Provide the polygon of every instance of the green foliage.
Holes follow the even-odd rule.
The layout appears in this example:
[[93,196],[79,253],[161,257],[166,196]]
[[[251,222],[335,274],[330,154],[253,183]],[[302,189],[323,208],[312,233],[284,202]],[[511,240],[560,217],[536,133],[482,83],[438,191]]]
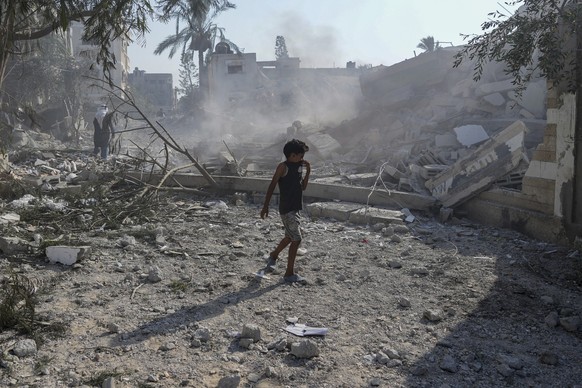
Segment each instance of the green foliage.
[[285,38],[282,36],[278,36],[276,37],[275,46],[275,56],[277,60],[280,59],[284,59],[289,58],[289,56],[286,44]]
[[26,333],[30,333],[34,330],[35,310],[37,302],[35,296],[37,290],[37,286],[32,280],[25,276],[12,272],[8,278],[4,281],[0,290],[0,332],[6,329],[16,329]]
[[426,37],[421,39],[420,43],[416,47],[419,48],[425,51],[426,52],[432,52],[440,48],[440,44],[437,40],[436,44],[433,36],[428,36]]
[[483,72],[484,64],[488,61],[497,61],[506,63],[506,73],[512,76],[519,92],[523,91],[527,83],[535,76],[546,77],[570,91],[576,90],[576,61],[575,38],[577,22],[577,11],[582,12],[582,5],[570,0],[555,1],[551,0],[517,0],[505,2],[508,7],[521,7],[513,15],[507,10],[491,12],[488,20],[482,24],[482,35],[465,36],[469,43],[456,55],[454,66],[458,66],[466,59],[474,61],[474,79],[479,80]]
[[175,293],[185,292],[188,289],[189,285],[188,283],[181,280],[174,280],[169,284],[169,288]]
[[[235,5],[226,0],[220,0],[208,1],[203,0],[182,3],[174,9],[165,13],[161,20],[166,21],[175,20],[176,26],[176,33],[165,38],[157,47],[153,53],[159,55],[168,50],[168,57],[172,58],[180,48],[182,55],[192,55],[193,51],[198,51],[198,59],[199,83],[201,88],[207,88],[206,75],[206,64],[204,60],[204,53],[212,49],[216,40],[227,41],[224,34],[224,29],[216,25],[214,21],[218,14],[229,9],[235,8]],[[174,0],[177,4],[178,0]]]

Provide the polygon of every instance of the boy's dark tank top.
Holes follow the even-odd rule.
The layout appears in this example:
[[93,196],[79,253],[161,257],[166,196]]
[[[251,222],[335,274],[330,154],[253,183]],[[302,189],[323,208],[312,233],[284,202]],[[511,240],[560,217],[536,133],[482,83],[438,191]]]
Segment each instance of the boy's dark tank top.
[[284,161],[287,168],[287,174],[278,180],[280,198],[279,203],[279,214],[285,214],[294,211],[302,210],[302,188],[301,184],[302,172],[302,162],[294,163]]

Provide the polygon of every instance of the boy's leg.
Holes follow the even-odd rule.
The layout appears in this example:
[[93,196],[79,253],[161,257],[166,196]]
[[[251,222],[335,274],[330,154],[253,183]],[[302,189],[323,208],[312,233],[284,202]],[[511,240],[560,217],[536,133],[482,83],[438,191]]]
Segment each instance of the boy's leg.
[[284,224],[286,238],[288,238],[290,242],[290,247],[289,247],[287,268],[284,276],[285,278],[290,277],[294,275],[294,263],[297,255],[297,251],[302,239],[300,228],[299,214],[296,210],[292,212],[288,213],[281,216]]
[[298,248],[301,242],[301,240],[297,241],[291,241],[288,254],[288,259],[286,273],[285,271],[284,277],[286,277],[294,275],[294,264],[296,257]]
[[280,253],[291,243],[291,239],[287,236],[285,236],[280,242],[273,252],[270,253],[270,257],[275,260],[277,260]]

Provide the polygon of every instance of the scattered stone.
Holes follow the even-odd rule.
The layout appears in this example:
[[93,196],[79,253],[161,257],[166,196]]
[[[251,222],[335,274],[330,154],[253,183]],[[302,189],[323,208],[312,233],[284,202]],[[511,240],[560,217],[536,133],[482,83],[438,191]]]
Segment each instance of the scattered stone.
[[376,362],[383,365],[387,364],[390,360],[390,358],[385,354],[381,351],[376,354]]
[[392,228],[394,228],[394,233],[402,234],[406,234],[410,232],[409,228],[407,226],[403,225],[396,225]]
[[391,268],[395,269],[399,269],[402,268],[402,264],[398,261],[392,260],[388,262],[388,266]]
[[317,345],[314,341],[307,339],[308,340],[303,340],[299,342],[291,343],[291,354],[299,358],[311,358],[319,355],[319,349]]
[[66,265],[73,265],[79,260],[83,258],[88,256],[91,250],[91,246],[78,246],[74,247],[66,246],[48,246],[45,252],[47,257],[51,263],[60,263]]
[[497,366],[497,370],[501,375],[505,377],[509,377],[513,375],[515,371],[506,364],[501,364]]
[[399,243],[403,240],[402,239],[399,235],[393,234],[395,235],[392,235],[390,239],[391,239],[392,242]]
[[119,333],[120,329],[119,325],[118,325],[115,323],[108,323],[107,325],[107,329],[109,332],[110,333]]
[[160,346],[160,350],[165,351],[167,351],[172,350],[176,348],[176,344],[173,342],[166,342]]
[[247,377],[248,380],[253,383],[257,383],[261,378],[261,375],[256,373],[250,373]]
[[209,329],[205,328],[198,328],[194,333],[193,338],[196,339],[200,340],[202,342],[209,342],[211,337]]
[[556,327],[559,323],[559,315],[557,311],[552,311],[546,316],[544,320],[547,326],[552,327]]
[[429,309],[429,310],[424,311],[423,316],[425,318],[432,322],[438,322],[442,320],[443,319],[443,315],[442,311]]
[[23,339],[25,340],[20,340],[15,343],[13,350],[14,354],[19,357],[23,357],[34,356],[37,352],[37,347],[36,342],[32,339]]
[[0,251],[6,255],[13,255],[20,252],[24,252],[28,251],[28,244],[23,240],[17,237],[0,237]]
[[218,383],[217,388],[235,388],[239,386],[241,379],[242,378],[238,375],[230,375],[232,376],[227,376],[220,379]]
[[249,349],[254,342],[255,342],[253,339],[249,338],[241,338],[239,341],[239,346],[245,349]]
[[458,370],[458,366],[456,362],[453,357],[449,355],[445,355],[441,361],[439,365],[441,369],[452,373],[456,373]]
[[157,283],[161,281],[162,281],[162,273],[160,268],[156,266],[152,266],[154,267],[150,267],[148,274],[148,281],[152,283]]
[[413,367],[412,367],[410,371],[412,375],[417,376],[423,376],[427,374],[428,372],[428,371],[427,367],[418,365]]
[[122,236],[117,242],[117,245],[122,248],[130,247],[136,245],[136,240],[134,236],[126,235]]
[[401,359],[401,357],[399,353],[395,350],[390,348],[384,348],[383,351],[390,359]]
[[248,338],[252,339],[256,342],[260,341],[261,339],[261,333],[260,329],[257,325],[251,324],[245,324],[242,329],[241,338]]
[[579,326],[580,326],[580,317],[578,316],[571,316],[569,317],[563,317],[559,319],[559,323],[561,327],[563,327],[566,331],[573,332],[577,331]]
[[392,237],[394,234],[394,228],[392,227],[386,227],[381,230],[383,236],[386,237]]
[[268,350],[273,350],[282,351],[286,349],[288,344],[286,338],[280,338],[268,344],[267,347]]
[[114,388],[116,387],[115,380],[114,378],[110,376],[111,377],[107,377],[103,382],[101,386],[103,388]]
[[550,305],[554,303],[554,301],[552,297],[550,296],[542,296],[541,298],[542,302],[546,304],[550,304]]
[[380,386],[382,382],[383,381],[379,378],[372,378],[369,383],[370,386],[375,387]]
[[405,297],[401,297],[400,299],[399,297],[398,303],[400,307],[407,308],[411,306],[411,302],[406,298]]
[[550,365],[554,366],[558,364],[559,360],[559,358],[557,354],[550,352],[543,352],[540,357],[540,362],[543,364]]

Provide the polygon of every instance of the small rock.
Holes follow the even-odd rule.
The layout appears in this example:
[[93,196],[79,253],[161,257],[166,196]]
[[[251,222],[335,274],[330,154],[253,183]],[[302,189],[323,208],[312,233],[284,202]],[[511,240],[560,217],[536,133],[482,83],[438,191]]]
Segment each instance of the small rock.
[[559,323],[566,331],[573,332],[577,331],[580,324],[580,317],[578,316],[572,316],[568,317],[564,317],[559,319]]
[[241,338],[239,341],[239,346],[245,349],[249,349],[254,342],[254,340],[250,338]]
[[417,376],[423,376],[427,374],[428,372],[428,371],[427,367],[423,366],[414,366],[410,371],[412,375]]
[[256,383],[261,379],[261,375],[260,375],[256,373],[250,373],[247,377],[248,380],[253,383]]
[[155,266],[149,269],[148,277],[148,281],[155,283],[159,282],[162,280],[161,271],[159,267]]
[[168,351],[173,349],[176,348],[176,344],[173,342],[168,342],[160,346],[160,350],[164,351]]
[[434,310],[428,309],[430,310],[426,310],[423,314],[423,317],[427,319],[432,322],[437,322],[442,320],[443,319],[443,315],[441,311]]
[[107,377],[102,383],[101,387],[104,388],[115,388],[115,379],[112,377]]
[[445,355],[441,361],[439,365],[441,369],[452,373],[456,373],[458,371],[458,367],[456,362],[453,357],[449,355]]
[[252,339],[256,342],[260,341],[261,339],[261,333],[260,329],[257,325],[251,324],[245,324],[242,329],[241,338],[248,338]]
[[497,367],[498,374],[499,373],[505,377],[509,377],[513,375],[515,371],[506,364],[502,364]]
[[554,353],[549,352],[545,352],[541,354],[540,359],[541,364],[552,365],[554,366],[558,364],[559,360],[558,356]]
[[554,302],[553,298],[549,296],[542,296],[541,298],[542,302],[544,302],[546,304],[553,304]]
[[390,368],[401,366],[403,364],[401,360],[394,359],[390,359],[385,365]]
[[35,341],[31,339],[26,339],[18,341],[14,346],[13,352],[16,356],[21,357],[34,356],[37,352],[37,346]]
[[557,311],[552,311],[546,316],[544,320],[547,326],[552,327],[556,327],[559,323],[559,316]]
[[402,268],[402,264],[400,262],[393,260],[392,260],[388,262],[388,266],[391,268],[396,269]]
[[109,332],[110,333],[119,333],[120,329],[120,327],[115,323],[108,323],[107,325],[107,329]]
[[380,378],[372,378],[369,383],[370,386],[375,387],[380,386],[382,381]]
[[199,340],[202,342],[208,342],[210,339],[210,333],[209,329],[205,328],[200,328],[195,331],[193,336],[194,338]]
[[217,388],[235,388],[239,386],[241,378],[239,375],[230,375],[232,376],[227,376],[220,379],[218,383]]
[[399,353],[395,350],[390,348],[384,348],[383,351],[390,359],[401,359],[401,357]]
[[402,239],[399,235],[393,234],[395,235],[392,235],[390,239],[391,239],[392,242],[399,243],[403,240]]
[[390,237],[394,235],[394,228],[392,227],[387,227],[382,229],[382,235],[385,237]]
[[317,345],[314,341],[310,340],[302,340],[302,341],[291,344],[291,354],[299,358],[311,358],[319,355],[319,349]]
[[404,234],[409,233],[409,231],[410,231],[408,227],[404,225],[395,225],[394,227],[394,231],[395,233]]
[[375,358],[378,363],[383,365],[387,364],[390,360],[390,359],[387,355],[382,352],[378,352],[376,355],[376,358]]
[[401,297],[400,299],[399,297],[398,303],[400,307],[407,308],[411,306],[411,302],[406,298],[405,297]]

